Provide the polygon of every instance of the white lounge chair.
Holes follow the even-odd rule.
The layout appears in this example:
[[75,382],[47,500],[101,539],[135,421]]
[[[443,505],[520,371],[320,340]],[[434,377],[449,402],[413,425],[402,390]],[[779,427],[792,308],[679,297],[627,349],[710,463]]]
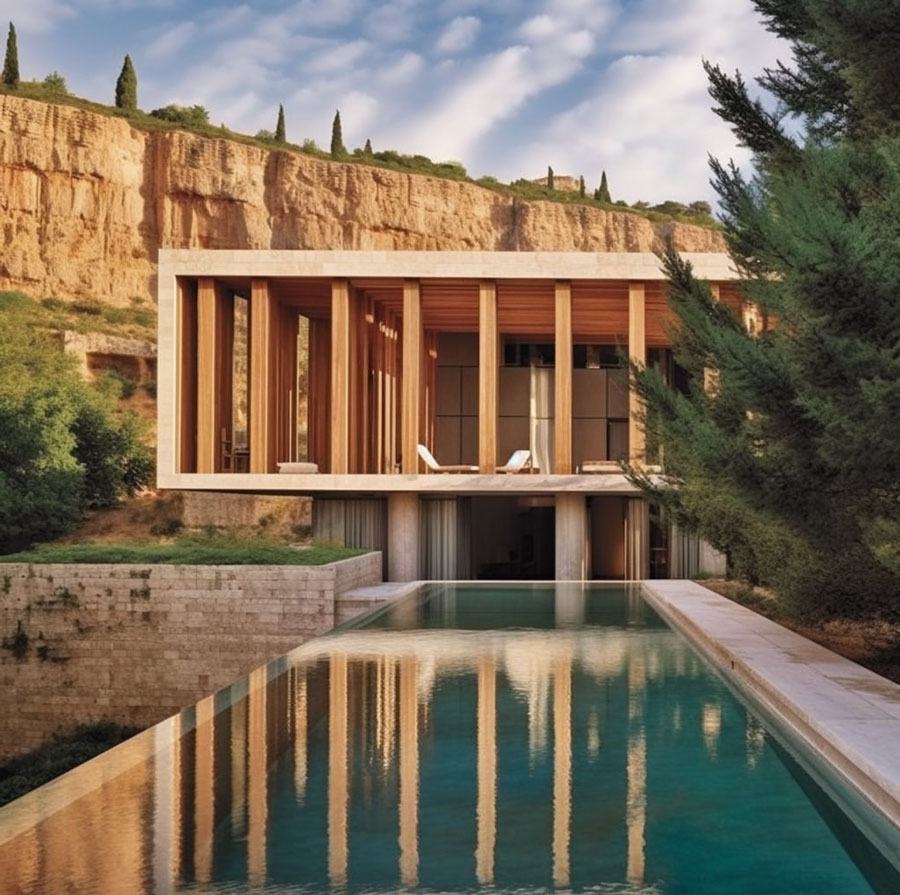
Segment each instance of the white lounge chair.
[[514,452],[509,459],[506,465],[497,467],[496,472],[501,473],[514,474],[533,471],[531,455],[530,450],[521,449]]
[[439,473],[478,473],[478,467],[470,465],[440,465],[425,445],[419,444],[417,447],[418,454],[425,464],[430,472]]

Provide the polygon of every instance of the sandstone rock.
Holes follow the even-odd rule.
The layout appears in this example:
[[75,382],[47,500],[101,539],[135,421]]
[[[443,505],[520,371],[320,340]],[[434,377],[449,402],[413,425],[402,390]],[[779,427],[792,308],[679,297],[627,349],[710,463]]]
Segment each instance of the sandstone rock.
[[670,236],[679,250],[724,252],[724,241],[717,231],[682,224],[651,222],[637,215],[602,211],[583,206],[517,200],[472,184],[346,163],[325,161],[297,153],[173,131],[146,133],[119,118],[5,95],[0,97],[0,288],[71,299],[89,297],[124,307],[135,297],[155,299],[156,250],[166,248],[386,249],[443,250],[649,251]]

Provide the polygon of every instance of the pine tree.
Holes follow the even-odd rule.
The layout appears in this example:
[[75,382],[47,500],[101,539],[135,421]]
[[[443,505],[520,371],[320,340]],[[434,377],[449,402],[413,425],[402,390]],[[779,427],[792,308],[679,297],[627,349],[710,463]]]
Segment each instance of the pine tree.
[[596,192],[595,198],[599,201],[612,205],[612,201],[608,185],[607,176],[605,170],[602,173],[600,185]]
[[16,89],[19,85],[20,79],[18,59],[17,40],[16,29],[11,21],[9,27],[6,48],[4,65],[2,73],[2,81],[3,85],[11,89]]
[[555,190],[554,173],[553,168],[550,166],[548,166],[547,181],[547,186],[548,190]]
[[[805,141],[788,134],[779,117],[751,98],[743,78],[707,64],[715,110],[754,153],[754,176],[713,160],[712,167],[730,253],[742,278],[740,294],[760,316],[763,326],[750,332],[725,301],[720,303],[671,248],[664,257],[676,323],[673,344],[676,361],[688,371],[692,385],[684,395],[670,390],[656,371],[633,369],[636,386],[647,404],[647,442],[662,446],[668,474],[681,483],[679,489],[659,489],[637,474],[634,479],[675,517],[728,553],[735,571],[772,586],[782,600],[800,614],[900,614],[900,359],[896,352],[900,321],[900,136],[900,101],[891,85],[897,48],[877,30],[898,22],[899,0],[860,0],[850,8],[824,0],[754,0],[769,29],[792,42],[797,68],[779,65],[759,79],[801,123]],[[715,390],[703,388],[706,371],[714,371]]]
[[283,106],[280,103],[278,114],[276,127],[274,135],[274,141],[278,143],[286,143],[286,137],[285,118]]
[[333,121],[332,130],[330,153],[333,158],[340,159],[347,157],[347,151],[344,145],[342,135],[342,127],[339,109],[335,114]]
[[117,80],[115,91],[115,104],[117,108],[132,111],[137,109],[137,80],[136,73],[129,55],[124,56],[123,65]]
[[364,155],[369,156],[373,155],[372,143],[371,145],[371,140],[367,138],[364,148]]

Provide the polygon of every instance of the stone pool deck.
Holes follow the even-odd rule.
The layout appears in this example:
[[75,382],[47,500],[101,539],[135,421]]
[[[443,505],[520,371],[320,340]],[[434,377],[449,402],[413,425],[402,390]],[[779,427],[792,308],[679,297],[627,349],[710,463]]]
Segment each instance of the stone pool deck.
[[803,738],[827,764],[895,824],[900,827],[900,686],[691,581],[668,580],[643,582],[649,602],[689,638],[714,665],[795,734]]

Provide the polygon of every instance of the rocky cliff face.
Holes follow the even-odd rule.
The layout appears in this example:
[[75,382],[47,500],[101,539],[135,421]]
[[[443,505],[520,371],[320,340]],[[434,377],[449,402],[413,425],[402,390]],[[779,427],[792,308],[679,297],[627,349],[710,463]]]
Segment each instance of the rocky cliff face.
[[123,120],[69,107],[0,95],[0,289],[21,289],[37,296],[88,297],[123,306],[134,297],[155,298],[156,257],[158,248],[208,248],[625,251],[647,251],[657,247],[670,235],[677,248],[688,251],[724,251],[719,233],[688,225],[651,222],[635,215],[605,212],[582,206],[514,200],[474,185],[356,165],[324,161],[286,151],[276,151],[179,132],[144,133]]

